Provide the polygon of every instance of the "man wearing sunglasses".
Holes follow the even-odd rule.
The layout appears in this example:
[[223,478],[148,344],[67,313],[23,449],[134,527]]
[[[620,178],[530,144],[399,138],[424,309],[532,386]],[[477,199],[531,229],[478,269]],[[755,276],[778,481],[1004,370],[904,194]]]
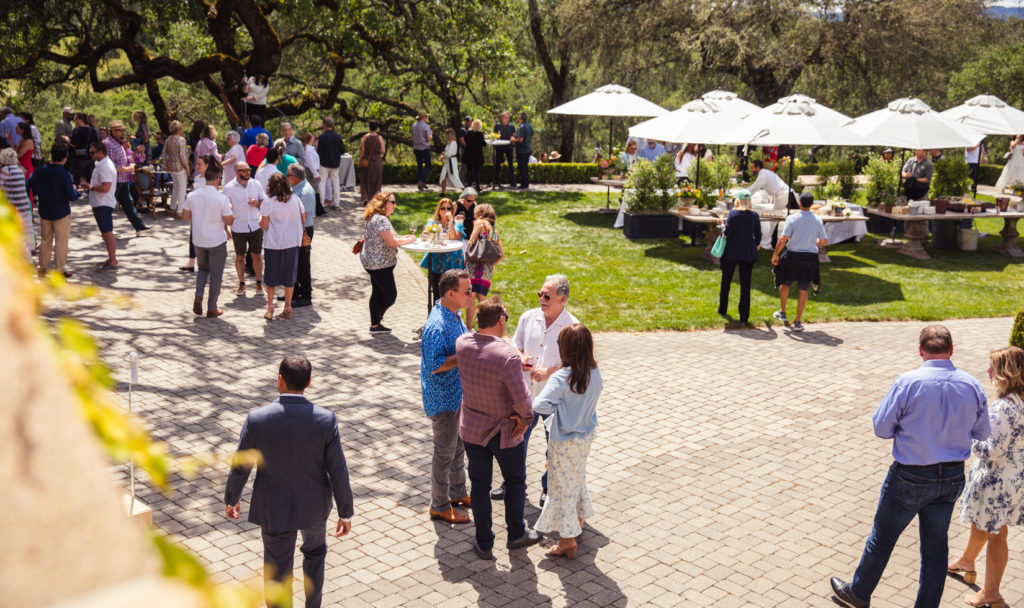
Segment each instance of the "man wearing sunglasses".
[[[560,331],[565,327],[579,322],[566,308],[570,290],[569,280],[565,275],[557,274],[547,276],[538,294],[539,306],[526,311],[521,315],[512,341],[522,358],[524,379],[530,388],[532,399],[536,398],[552,374],[562,367],[557,341]],[[542,493],[539,501],[541,506],[546,502],[547,490],[547,471],[542,476]],[[503,485],[490,493],[493,500],[504,500],[505,489]],[[540,417],[535,416],[531,425],[524,435],[524,444],[528,445],[531,433]]]
[[236,177],[224,187],[223,194],[228,197],[231,204],[233,219],[231,234],[235,255],[234,262],[239,284],[235,295],[246,295],[245,277],[245,260],[247,252],[251,257],[256,281],[256,296],[262,295],[262,247],[263,233],[260,227],[260,217],[259,208],[265,198],[264,188],[257,181],[251,178],[251,167],[244,160],[236,163],[234,168]]

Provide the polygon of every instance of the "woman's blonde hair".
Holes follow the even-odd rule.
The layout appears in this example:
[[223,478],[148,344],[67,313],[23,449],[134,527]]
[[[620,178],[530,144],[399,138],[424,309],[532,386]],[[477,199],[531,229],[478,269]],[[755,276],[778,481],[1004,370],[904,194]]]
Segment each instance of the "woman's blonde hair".
[[174,120],[169,123],[168,128],[170,135],[180,135],[183,129],[183,126],[181,122],[177,120]]
[[452,208],[453,215],[455,206],[453,202],[448,198],[441,198],[438,202],[436,206],[435,211],[432,218],[435,222],[440,223],[442,222],[441,212],[441,208],[443,204],[448,203]]
[[752,201],[750,197],[746,198],[736,198],[734,204],[734,208],[740,210],[748,211],[752,211]]
[[269,137],[266,133],[258,133],[256,137],[257,145],[263,147],[267,147],[269,144]]
[[1009,346],[990,352],[990,364],[992,371],[992,379],[1000,398],[1013,394],[1024,397],[1024,349],[1014,346]]
[[367,204],[364,209],[363,217],[364,221],[368,221],[376,214],[386,215],[385,208],[388,201],[394,197],[393,193],[388,191],[381,191],[374,195],[372,199]]
[[480,119],[475,119],[471,122],[470,129],[472,131],[476,131],[478,132],[482,130],[482,123]]
[[8,147],[0,150],[0,166],[18,165],[18,157],[16,151],[12,148]]

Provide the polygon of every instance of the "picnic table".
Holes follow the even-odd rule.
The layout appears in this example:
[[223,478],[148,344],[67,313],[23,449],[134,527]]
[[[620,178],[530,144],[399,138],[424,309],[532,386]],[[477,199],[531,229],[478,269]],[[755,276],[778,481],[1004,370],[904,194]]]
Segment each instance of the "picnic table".
[[[722,231],[717,222],[725,217],[721,215],[697,215],[682,212],[677,209],[670,209],[669,213],[688,221],[699,224],[708,224],[708,229],[705,239],[705,246],[700,257],[716,265],[720,264],[719,259],[710,254],[715,241]],[[866,222],[866,216],[860,215],[842,216],[820,215],[818,217],[826,224],[845,222]],[[776,221],[784,221],[786,217],[786,210],[772,210],[770,211],[757,211],[761,220]],[[824,247],[819,247],[819,261],[826,264],[831,262]]]
[[965,219],[992,218],[1003,218],[1004,226],[1000,234],[1004,240],[993,248],[997,252],[1010,257],[1024,257],[1024,255],[1017,243],[1018,236],[1017,223],[1020,218],[1024,218],[1024,212],[1014,211],[1001,212],[969,213],[948,212],[943,214],[908,215],[885,212],[875,209],[868,209],[868,213],[882,217],[903,221],[905,226],[904,233],[907,242],[902,243],[889,239],[882,242],[882,246],[898,246],[897,252],[916,259],[927,260],[932,258],[923,247],[928,231],[926,222],[930,220],[943,221],[959,221]]

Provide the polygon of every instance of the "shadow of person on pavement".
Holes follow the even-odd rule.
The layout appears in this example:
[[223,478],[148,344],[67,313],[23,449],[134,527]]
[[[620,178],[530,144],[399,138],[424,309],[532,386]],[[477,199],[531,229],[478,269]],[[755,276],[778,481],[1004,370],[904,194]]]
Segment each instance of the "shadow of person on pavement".
[[790,330],[783,332],[785,336],[795,341],[811,344],[816,344],[831,347],[836,347],[845,342],[841,339],[830,335],[821,330],[814,330],[799,332]]
[[[478,594],[476,605],[521,605],[535,607],[552,606],[552,599],[538,592],[536,569],[527,550],[516,550],[507,552],[510,564],[508,569],[499,566],[500,561],[483,560],[477,557],[472,547],[473,524],[463,527],[469,533],[460,533],[458,542],[442,534],[434,547],[434,554],[444,582],[469,582]],[[503,543],[496,542],[493,550],[497,559],[502,560]]]
[[[609,544],[610,540],[599,531],[588,524],[577,539],[578,551],[576,559],[572,560],[560,557],[547,557],[538,564],[539,568],[556,573],[560,578],[568,605],[573,606],[587,602],[599,606],[614,606],[626,598],[618,584],[600,569],[596,563],[597,550]],[[546,542],[544,547],[550,547],[557,543]],[[595,590],[594,584],[601,586],[601,590]]]

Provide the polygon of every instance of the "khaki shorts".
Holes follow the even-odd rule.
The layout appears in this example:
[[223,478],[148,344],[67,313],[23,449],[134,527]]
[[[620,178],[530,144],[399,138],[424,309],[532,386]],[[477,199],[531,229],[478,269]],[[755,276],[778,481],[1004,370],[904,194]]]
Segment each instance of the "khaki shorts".
[[263,232],[260,228],[251,232],[243,233],[232,232],[232,239],[236,256],[244,256],[247,252],[253,255],[261,255],[262,251]]

